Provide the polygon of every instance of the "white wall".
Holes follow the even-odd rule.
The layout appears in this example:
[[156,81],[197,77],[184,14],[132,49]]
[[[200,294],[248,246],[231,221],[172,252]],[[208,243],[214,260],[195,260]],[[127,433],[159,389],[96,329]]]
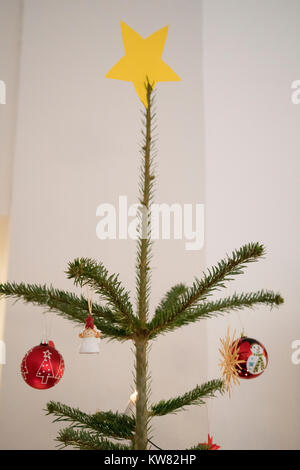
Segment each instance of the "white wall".
[[[300,107],[291,103],[291,82],[300,77],[300,2],[296,0],[283,1],[279,0],[250,1],[226,0],[205,0],[203,9],[204,45],[205,134],[206,186],[206,253],[208,265],[247,241],[263,241],[268,249],[266,259],[248,268],[243,278],[235,282],[230,291],[243,289],[247,291],[268,288],[280,291],[285,299],[285,305],[271,312],[265,307],[241,313],[240,319],[248,335],[261,341],[268,349],[270,362],[267,370],[261,377],[251,381],[244,381],[234,392],[232,399],[215,400],[210,409],[211,430],[225,448],[246,449],[295,449],[300,447],[300,410],[299,405],[300,367],[291,364],[291,341],[300,338],[299,293],[298,267],[300,259],[299,246],[299,200],[300,142],[299,137]],[[208,323],[208,338],[209,376],[217,373],[219,337],[224,335],[228,324],[240,330],[240,320],[234,315],[229,318],[213,320]]]
[[[198,132],[202,135],[201,66],[200,42],[201,32],[200,2],[168,1],[145,1],[53,0],[44,3],[39,0],[25,0],[23,24],[22,49],[11,230],[11,253],[9,267],[9,279],[17,281],[51,283],[60,288],[72,289],[72,283],[65,278],[64,271],[68,261],[78,256],[90,256],[103,261],[112,272],[119,271],[126,287],[134,293],[135,244],[131,241],[99,241],[96,237],[96,207],[102,202],[116,203],[119,195],[128,195],[130,202],[136,202],[139,160],[138,145],[140,138],[140,105],[132,84],[104,79],[106,73],[123,54],[120,19],[145,36],[170,23],[170,29],[164,54],[166,60],[182,78],[182,82],[158,85],[159,135],[159,177],[157,202],[203,202],[202,144]],[[42,309],[19,303],[8,307],[6,333],[7,359],[1,388],[0,448],[54,448],[53,440],[58,428],[42,410],[48,400],[58,400],[91,412],[97,409],[123,410],[131,393],[133,357],[129,346],[102,341],[100,357],[85,357],[78,354],[78,328],[52,314],[46,316],[52,325],[52,337],[65,359],[66,371],[61,383],[48,391],[36,391],[25,385],[19,373],[20,361],[27,350],[39,342],[43,333]],[[205,340],[205,324],[165,336],[154,343],[150,356],[154,401],[183,392],[206,379],[207,366]],[[204,264],[202,253],[185,252],[183,241],[160,241],[155,246],[153,282],[153,306],[166,290],[177,281],[191,282],[194,274],[199,273]],[[182,448],[193,445],[206,437],[207,429],[205,409],[193,409],[176,417],[162,418],[154,422],[154,441],[163,448]],[[28,434],[28,421],[32,430]]]
[[[21,16],[21,0],[16,0],[8,1],[0,0],[0,80],[4,83],[5,99],[1,95],[0,114],[0,282],[6,281],[8,260],[9,240],[9,224],[12,178],[12,166],[14,153],[16,118],[16,109],[17,103],[20,54]],[[0,340],[2,340],[5,321],[5,299],[0,299]],[[1,371],[2,367],[0,364],[0,383],[1,381]]]
[[0,42],[1,46],[0,63],[0,80],[5,82],[6,96],[6,104],[0,104],[0,204],[0,216],[8,216],[10,207],[12,168],[15,134],[17,94],[19,59],[20,38],[21,30],[21,0],[15,0],[8,1],[4,0],[0,0]]

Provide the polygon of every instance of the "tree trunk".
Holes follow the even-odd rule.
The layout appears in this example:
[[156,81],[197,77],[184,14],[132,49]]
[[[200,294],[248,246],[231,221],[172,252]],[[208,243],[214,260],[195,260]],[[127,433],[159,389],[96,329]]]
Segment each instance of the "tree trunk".
[[148,412],[147,409],[147,339],[139,339],[135,341],[136,353],[136,388],[137,392],[136,411],[136,429],[134,445],[135,450],[143,450],[147,449],[148,438],[147,433]]

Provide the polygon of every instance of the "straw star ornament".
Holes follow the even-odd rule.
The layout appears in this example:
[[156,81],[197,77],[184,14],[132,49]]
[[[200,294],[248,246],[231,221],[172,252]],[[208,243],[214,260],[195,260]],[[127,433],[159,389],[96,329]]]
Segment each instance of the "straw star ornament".
[[233,385],[240,385],[238,369],[242,369],[241,368],[240,364],[244,361],[239,359],[238,344],[239,340],[235,338],[235,330],[231,338],[229,328],[228,328],[226,336],[224,339],[220,338],[221,346],[219,349],[222,358],[219,364],[221,369],[225,388],[231,398],[231,392]]
[[145,82],[150,82],[153,88],[157,82],[166,81],[180,81],[180,77],[162,60],[162,55],[168,31],[168,25],[157,31],[148,37],[144,38],[122,21],[121,28],[125,54],[111,69],[107,74],[106,78],[115,79],[132,82],[139,97],[147,108],[147,96]]

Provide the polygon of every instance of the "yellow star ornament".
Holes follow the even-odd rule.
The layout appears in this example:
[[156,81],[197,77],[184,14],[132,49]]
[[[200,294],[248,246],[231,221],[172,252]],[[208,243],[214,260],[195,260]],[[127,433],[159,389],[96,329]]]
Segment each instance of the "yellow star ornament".
[[139,97],[147,108],[147,97],[145,83],[148,80],[154,86],[156,82],[163,81],[180,81],[180,77],[162,60],[162,55],[168,31],[168,26],[162,28],[145,39],[123,22],[121,22],[121,28],[125,52],[125,56],[110,69],[105,78],[115,79],[132,82]]

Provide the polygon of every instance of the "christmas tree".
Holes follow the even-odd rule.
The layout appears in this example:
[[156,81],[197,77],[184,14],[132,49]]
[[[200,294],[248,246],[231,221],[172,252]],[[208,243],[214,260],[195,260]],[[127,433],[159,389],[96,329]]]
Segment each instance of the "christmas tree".
[[51,352],[48,350],[43,353],[44,357],[44,358],[37,372],[37,377],[41,378],[41,381],[43,384],[48,382],[48,378],[54,378],[54,374],[51,361]]
[[[266,253],[261,243],[250,243],[237,250],[206,271],[200,279],[196,278],[191,286],[180,284],[174,286],[166,293],[153,313],[149,311],[151,268],[151,205],[153,201],[155,176],[153,166],[154,146],[153,129],[155,117],[153,110],[154,95],[152,90],[158,81],[175,81],[180,79],[161,58],[167,32],[167,27],[144,39],[122,22],[125,55],[108,73],[108,77],[132,82],[143,104],[142,134],[143,138],[141,148],[142,160],[139,192],[140,218],[137,245],[136,274],[136,294],[137,304],[135,309],[130,299],[130,294],[122,285],[117,274],[110,274],[101,262],[85,258],[79,258],[69,263],[66,273],[76,286],[87,286],[101,299],[99,303],[75,294],[43,285],[8,282],[0,285],[0,294],[42,306],[73,322],[82,323],[93,313],[93,323],[101,332],[103,338],[122,342],[129,341],[134,345],[135,363],[136,406],[134,414],[105,411],[88,414],[60,403],[52,401],[47,404],[47,411],[56,419],[70,424],[60,431],[57,440],[64,446],[94,450],[141,450],[149,448],[149,427],[152,418],[178,412],[191,405],[203,405],[205,400],[225,391],[224,380],[218,379],[196,386],[182,395],[152,403],[149,381],[148,358],[148,345],[159,336],[200,320],[261,304],[276,306],[283,302],[281,296],[271,291],[261,290],[257,292],[236,294],[215,300],[208,299],[217,290],[226,288],[226,283],[235,276],[243,273],[246,264],[256,261]],[[193,450],[218,449],[209,435],[208,443],[194,444]]]

